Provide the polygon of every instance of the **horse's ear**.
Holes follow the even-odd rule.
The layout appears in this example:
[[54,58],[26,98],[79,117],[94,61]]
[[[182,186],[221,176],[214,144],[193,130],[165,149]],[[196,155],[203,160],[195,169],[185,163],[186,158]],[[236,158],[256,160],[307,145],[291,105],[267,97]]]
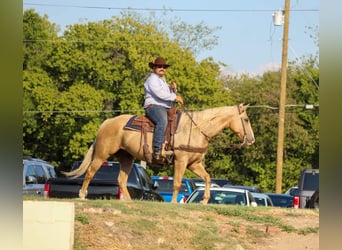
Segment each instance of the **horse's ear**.
[[242,108],[244,110],[246,110],[250,105],[251,104],[246,104],[246,105],[243,103],[242,103],[239,105],[241,109]]

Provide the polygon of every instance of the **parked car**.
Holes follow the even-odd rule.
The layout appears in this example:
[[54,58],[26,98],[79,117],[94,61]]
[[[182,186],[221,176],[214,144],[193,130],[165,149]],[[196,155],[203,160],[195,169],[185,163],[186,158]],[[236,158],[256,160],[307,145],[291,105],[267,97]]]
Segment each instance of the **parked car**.
[[[196,182],[195,184],[196,188],[203,187],[205,187],[205,183],[203,182]],[[220,187],[222,186],[219,186],[219,185],[215,183],[211,183],[210,185],[211,189],[213,187],[217,187],[215,188]]]
[[[252,206],[257,206],[257,204],[254,198],[251,193],[248,190],[232,188],[225,188],[219,187],[221,188],[211,188],[210,191],[210,200],[209,198],[208,204],[229,204],[233,205]],[[204,188],[197,188],[188,198],[186,202],[187,203],[199,203],[203,198],[204,192]]]
[[295,193],[298,188],[298,186],[294,186],[290,188],[284,193],[292,196],[294,196]]
[[266,193],[270,198],[271,199],[274,206],[279,207],[283,207],[288,208],[293,207],[293,199],[294,197],[290,195],[286,194]]
[[319,208],[319,169],[312,169],[306,168],[302,170],[298,183],[298,189],[294,191],[293,197],[294,195],[294,207],[297,208]]
[[44,196],[44,185],[49,178],[55,178],[56,174],[55,170],[53,166],[47,162],[41,159],[29,157],[23,158],[23,189],[22,194],[25,195]]
[[[221,178],[211,178],[211,185],[212,183],[214,187],[215,185],[215,184],[220,187],[221,187],[226,184],[230,184],[231,186],[232,182],[230,180]],[[191,178],[197,187],[199,187],[203,186],[204,181],[200,178]]]
[[[122,191],[117,180],[119,173],[120,167],[118,162],[109,161],[105,161],[93,177],[89,184],[86,197],[88,199],[124,199]],[[132,199],[138,200],[159,201],[163,202],[164,200],[162,196],[155,191],[158,187],[156,183],[152,181],[144,167],[137,163],[133,163],[132,168],[129,175],[128,174],[127,187],[128,191]],[[79,191],[81,188],[84,180],[85,174],[84,174],[76,178],[70,177],[50,178],[45,184],[44,196],[47,198],[79,198]],[[78,168],[81,162],[78,161],[73,165],[72,170]]]
[[222,187],[232,188],[243,189],[247,190],[251,192],[259,193],[263,193],[263,190],[261,188],[253,186],[248,186],[232,185],[227,184]]
[[311,197],[309,203],[309,207],[312,208],[319,208],[319,190],[316,190],[312,196]]
[[[156,190],[159,194],[163,196],[165,202],[171,202],[172,198],[173,190],[173,177],[163,176],[151,176],[151,179],[156,182],[157,182],[158,187]],[[192,180],[187,178],[182,178],[182,181],[180,189],[177,198],[177,202],[182,203],[184,203],[188,197],[196,188],[196,187]]]
[[272,201],[268,195],[264,193],[259,193],[251,192],[251,193],[253,196],[255,200],[259,207],[260,206],[266,206],[266,207],[270,206],[274,206]]

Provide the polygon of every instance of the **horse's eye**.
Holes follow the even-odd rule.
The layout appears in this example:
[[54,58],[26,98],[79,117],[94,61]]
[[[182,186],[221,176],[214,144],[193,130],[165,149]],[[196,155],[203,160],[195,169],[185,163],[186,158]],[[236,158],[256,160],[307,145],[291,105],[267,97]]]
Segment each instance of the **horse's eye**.
[[243,120],[248,123],[250,121],[248,120],[250,119],[246,118]]

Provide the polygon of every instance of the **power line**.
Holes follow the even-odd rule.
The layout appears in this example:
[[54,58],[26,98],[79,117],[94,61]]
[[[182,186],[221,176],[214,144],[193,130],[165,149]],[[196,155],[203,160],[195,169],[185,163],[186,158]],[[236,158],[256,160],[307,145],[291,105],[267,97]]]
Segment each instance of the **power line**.
[[[303,68],[299,67],[300,71],[308,76],[314,84],[317,90],[319,89],[319,87],[317,83],[314,79],[311,73],[305,68]],[[292,47],[293,46],[289,45],[290,50],[292,51],[295,56],[297,60],[299,60],[303,63],[302,61],[295,51]]]
[[[275,10],[273,9],[220,9],[185,9],[163,8],[146,8],[124,7],[116,7],[94,6],[86,6],[78,5],[56,4],[48,4],[24,3],[24,5],[33,6],[39,6],[60,7],[80,8],[95,9],[116,10],[124,10],[145,11],[161,11],[166,12],[164,11],[177,12],[272,12]],[[320,10],[318,9],[294,9],[290,11],[301,12],[317,12]]]
[[[28,114],[49,113],[55,113],[53,114],[62,113],[107,113],[128,112],[135,112],[144,111],[143,109],[140,109],[136,110],[58,110],[60,111],[54,110],[47,110],[43,111],[33,110],[28,110],[22,112]],[[284,105],[289,108],[294,107],[296,107],[308,109],[312,109],[320,106],[317,104],[286,104],[288,105]],[[247,107],[250,108],[266,108],[274,110],[278,109],[280,108],[276,106],[264,105],[251,105]],[[204,109],[191,109],[191,111],[199,111]]]

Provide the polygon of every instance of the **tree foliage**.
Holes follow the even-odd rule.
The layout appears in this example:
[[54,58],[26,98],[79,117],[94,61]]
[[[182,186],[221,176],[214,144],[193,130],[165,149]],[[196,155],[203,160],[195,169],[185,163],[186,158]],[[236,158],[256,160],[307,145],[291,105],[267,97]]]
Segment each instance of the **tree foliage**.
[[[143,82],[150,72],[148,62],[153,61],[156,56],[164,56],[172,66],[168,69],[167,79],[178,82],[178,90],[184,98],[186,109],[197,110],[218,106],[247,103],[251,106],[248,111],[257,142],[251,147],[233,151],[229,146],[237,141],[237,137],[227,130],[212,139],[205,160],[206,169],[214,177],[228,178],[239,184],[248,185],[257,185],[266,190],[274,191],[275,181],[279,93],[280,85],[280,72],[267,72],[262,76],[222,76],[220,69],[222,65],[210,57],[197,62],[194,56],[198,51],[211,48],[217,44],[217,38],[213,33],[219,28],[210,28],[201,23],[197,25],[189,25],[178,19],[163,23],[153,15],[145,18],[134,12],[124,12],[119,16],[97,22],[69,25],[62,35],[58,35],[58,26],[49,22],[47,16],[40,16],[32,10],[25,10],[24,17],[23,108],[24,112],[23,127],[23,154],[42,158],[55,164],[59,170],[68,170],[75,159],[81,159],[94,139],[98,128],[105,119],[124,113],[143,113]],[[318,167],[318,107],[312,110],[296,107],[286,108],[283,189],[296,184],[300,170],[304,167]],[[319,73],[315,58],[310,58],[301,63],[295,62],[289,65],[288,77],[287,104],[318,104],[318,93]],[[173,175],[171,166],[160,174]],[[149,169],[150,174],[159,174]]]
[[[263,76],[257,77],[246,75],[234,77],[226,77],[226,85],[230,89],[232,98],[238,103],[244,102],[251,105],[248,111],[255,135],[256,141],[253,146],[231,154],[229,162],[226,159],[227,165],[231,162],[237,166],[226,166],[234,169],[232,170],[234,175],[227,174],[223,177],[230,178],[238,184],[249,185],[257,185],[265,190],[274,191],[275,186],[278,134],[278,122],[279,116],[278,112],[280,91],[280,86],[281,76],[280,72],[266,72]],[[318,94],[319,72],[312,58],[304,58],[302,65],[298,65],[292,62],[288,68],[285,129],[282,189],[284,190],[292,186],[297,184],[299,173],[304,168],[318,168],[319,145],[318,122]],[[211,160],[218,157],[227,157],[226,152],[222,152],[217,157],[217,143],[211,152],[210,150],[206,160],[207,165],[214,166],[216,161]],[[314,104],[314,109],[305,110],[305,104]],[[227,144],[232,138],[226,140]],[[217,172],[214,168],[212,172]]]

